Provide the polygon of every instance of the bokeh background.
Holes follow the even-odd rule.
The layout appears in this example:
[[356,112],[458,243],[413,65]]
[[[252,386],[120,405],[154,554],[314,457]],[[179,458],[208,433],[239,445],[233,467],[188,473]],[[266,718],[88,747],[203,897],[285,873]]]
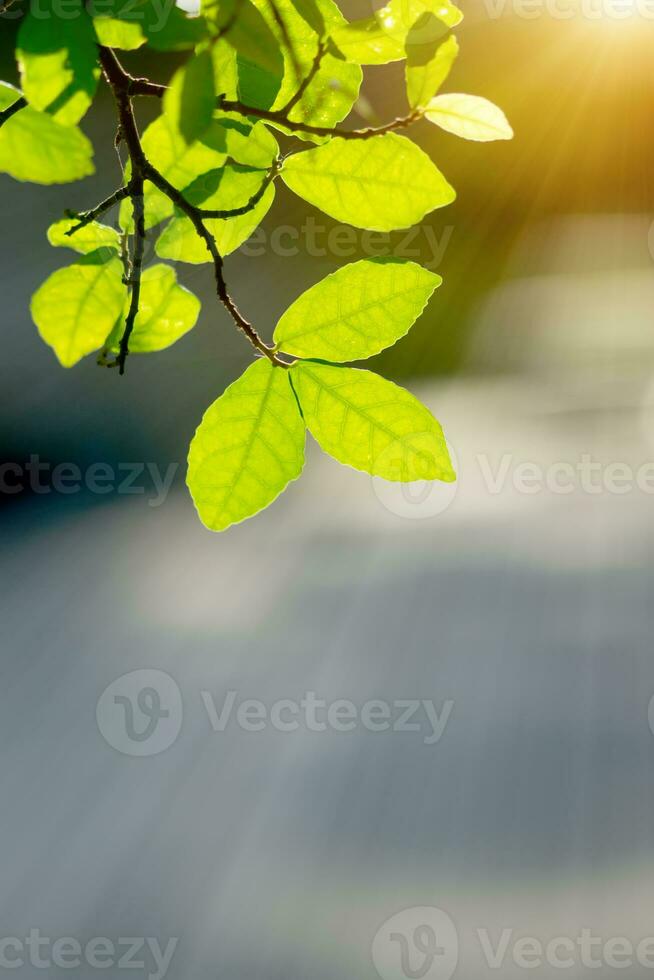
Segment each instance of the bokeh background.
[[[383,922],[402,909],[434,905],[450,915],[459,936],[459,978],[492,975],[477,934],[573,938],[586,926],[603,939],[652,937],[654,762],[652,620],[654,573],[654,236],[654,13],[644,0],[598,0],[594,6],[463,0],[462,53],[447,88],[485,95],[504,107],[517,134],[509,145],[469,145],[424,124],[414,134],[459,191],[457,204],[428,218],[411,245],[444,276],[444,284],[411,335],[378,360],[377,369],[419,393],[443,422],[461,473],[455,494],[428,486],[399,491],[338,466],[312,446],[304,476],[264,514],[218,537],[201,528],[183,485],[185,450],[204,409],[249,362],[249,349],[214,302],[208,267],[184,267],[180,276],[204,300],[201,321],[175,348],[152,357],[131,359],[124,379],[87,361],[65,372],[38,337],[28,312],[30,294],[67,256],[48,247],[44,229],[68,207],[87,207],[117,186],[110,98],[104,90],[83,126],[96,143],[98,176],[68,187],[41,188],[0,178],[2,301],[0,452],[7,463],[44,462],[43,492],[0,493],[3,559],[0,712],[2,871],[0,875],[0,933],[23,938],[35,927],[48,937],[176,937],[179,941],[168,975],[176,980],[327,980],[376,977],[370,943]],[[206,705],[210,693],[218,712],[229,690],[272,706],[277,699],[372,700],[426,699],[452,709],[439,742],[425,745],[425,717],[418,732],[324,731],[246,731],[232,718],[224,731],[213,731]],[[359,253],[310,255],[300,232],[298,254],[233,255],[228,264],[230,287],[265,335],[298,292]],[[133,755],[118,722],[95,708],[107,685],[140,668],[170,675],[158,692],[180,730],[165,751],[155,732],[147,757]],[[146,469],[129,493],[48,492],[48,474],[60,463],[121,467],[146,463],[177,476],[162,502]],[[404,110],[401,69],[370,69],[358,120],[386,119]],[[329,232],[331,223],[281,189],[265,227],[268,237],[283,224],[300,230],[309,215]],[[0,21],[2,77],[15,83],[12,20]],[[143,731],[139,676],[121,682]],[[176,60],[128,63],[164,79]],[[414,975],[449,980],[451,958]],[[406,978],[389,949],[382,980]],[[50,970],[52,976],[95,976],[90,966]],[[43,977],[44,969],[26,964],[15,976]],[[501,975],[520,975],[509,950]],[[623,972],[638,978],[652,971],[636,963]],[[608,978],[616,969],[604,960],[593,974]],[[589,973],[577,957],[567,976]]]

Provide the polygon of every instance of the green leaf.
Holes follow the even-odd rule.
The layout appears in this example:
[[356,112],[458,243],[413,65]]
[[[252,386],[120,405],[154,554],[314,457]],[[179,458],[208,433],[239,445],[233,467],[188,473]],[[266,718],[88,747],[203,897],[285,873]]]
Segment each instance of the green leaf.
[[450,93],[434,97],[428,104],[425,113],[426,118],[448,132],[468,140],[484,142],[499,140],[509,140],[513,138],[513,130],[501,109],[485,98],[457,93]]
[[0,80],[0,111],[3,111],[15,103],[21,98],[22,94],[19,89],[18,89],[6,82]]
[[[159,51],[181,51],[194,47],[208,37],[207,26],[203,18],[189,15],[174,3],[157,0],[95,0],[91,0],[92,13],[116,20],[131,27],[138,26],[139,30],[147,39],[149,47]],[[130,35],[126,33],[120,37],[129,39]]]
[[222,530],[257,513],[269,505],[301,473],[304,463],[305,428],[289,381],[288,372],[261,359],[250,366],[206,412],[190,446],[187,483],[201,519],[210,530]]
[[281,172],[282,179],[291,190],[335,219],[363,228],[381,231],[405,228],[417,223],[430,211],[452,203],[457,195],[426,154],[407,138],[391,133],[362,140],[333,139],[326,145],[292,155],[287,159]]
[[23,93],[30,104],[39,111],[46,111],[63,125],[75,125],[84,115],[92,102],[100,76],[95,33],[92,22],[80,0],[62,17],[52,0],[45,0],[40,12],[30,11],[22,22],[18,35],[16,54],[20,70]]
[[32,297],[31,313],[43,340],[53,348],[63,367],[70,367],[86,355],[100,348],[122,313],[125,297],[125,288],[122,281],[123,270],[121,261],[115,257],[105,260],[101,250],[83,257],[76,263],[53,273]]
[[237,96],[246,105],[259,108],[269,108],[274,102],[281,86],[281,79],[264,70],[259,66],[239,56],[237,60]]
[[98,41],[101,45],[122,50],[136,50],[145,44],[147,39],[140,24],[121,20],[110,16],[98,15],[93,18],[93,23]]
[[253,126],[249,123],[245,123],[242,117],[236,113],[221,113],[216,118],[217,127],[222,129],[224,151],[234,162],[253,168],[268,169],[279,154],[279,146],[274,136],[263,122],[258,122]]
[[[77,127],[62,126],[49,115],[29,106],[14,114],[0,129],[0,172],[4,172],[18,180],[46,184],[62,184],[81,179],[94,173],[92,145]],[[0,98],[10,106],[21,93],[4,83],[0,83]]]
[[455,37],[451,36],[441,45],[415,45],[407,44],[407,53],[406,76],[408,100],[412,108],[424,107],[431,100],[447,78],[459,52],[459,46]]
[[[195,295],[178,284],[175,271],[167,265],[158,264],[150,267],[142,273],[139,309],[129,343],[130,353],[145,353],[159,351],[172,345],[194,327],[198,318],[201,304]],[[111,350],[118,353],[123,324],[121,319],[108,344]]]
[[375,355],[405,335],[422,312],[435,288],[441,284],[441,277],[412,262],[395,259],[364,259],[343,267],[302,294],[283,315],[275,328],[274,339],[277,349],[301,358],[314,358],[340,362],[359,360]]
[[158,51],[179,51],[191,48],[208,38],[209,34],[206,23],[202,17],[189,15],[176,5],[154,3],[150,0],[141,0],[145,11],[144,31],[148,37],[148,46]]
[[214,86],[215,92],[231,100],[236,100],[238,96],[238,73],[236,51],[224,40],[212,41],[210,49],[214,68]]
[[189,202],[206,210],[232,210],[246,205],[261,191],[262,185],[267,180],[267,172],[238,164],[226,164],[223,168],[208,173],[200,177],[186,189],[185,196]]
[[449,0],[392,0],[371,17],[345,25],[331,35],[335,44],[348,60],[361,65],[377,65],[405,59],[407,39],[413,28],[413,42],[420,44],[428,44],[441,37],[444,29],[456,27],[464,17],[461,11]]
[[190,144],[200,137],[210,124],[215,110],[216,96],[214,85],[214,68],[210,50],[203,50],[191,57],[174,75],[164,97],[164,111],[185,142]]
[[48,228],[47,237],[50,244],[55,247],[66,247],[82,254],[88,254],[102,248],[104,258],[109,258],[120,250],[120,235],[115,229],[95,221],[91,222],[69,236],[67,232],[79,224],[78,219],[65,218],[55,223]]
[[[294,97],[307,76],[312,75],[312,79],[288,114],[289,120],[316,126],[333,127],[349,114],[358,96],[362,78],[361,69],[356,65],[347,63],[333,45],[329,45],[320,62],[318,70],[314,73],[314,66],[322,38],[347,23],[333,0],[316,0],[313,10],[298,0],[275,0],[276,18],[269,0],[254,0],[255,4],[265,18],[283,54],[284,60],[283,81],[273,101],[269,98],[275,87],[265,83],[265,79],[246,76],[253,96],[260,95],[260,100],[248,103],[261,108],[282,109]],[[307,134],[297,133],[298,138],[315,141],[316,137]],[[320,24],[324,25],[321,34],[314,28]],[[243,65],[240,70],[242,88]]]
[[308,428],[323,450],[345,465],[394,482],[409,482],[421,480],[438,480],[451,483],[456,479],[441,427],[428,410],[409,392],[368,371],[312,362],[298,362],[291,369],[292,380]]
[[[206,219],[205,224],[210,233],[214,235],[219,251],[224,256],[229,255],[246,241],[261,222],[272,205],[275,194],[274,186],[270,185],[262,198],[255,207],[243,215],[227,219]],[[175,261],[181,261],[193,264],[211,263],[211,258],[204,242],[197,234],[189,219],[181,215],[173,218],[157,241],[155,251],[159,257]]]
[[280,85],[284,71],[284,61],[274,36],[263,15],[250,0],[211,0],[202,3],[202,11],[213,32],[228,42],[240,56],[277,78]]

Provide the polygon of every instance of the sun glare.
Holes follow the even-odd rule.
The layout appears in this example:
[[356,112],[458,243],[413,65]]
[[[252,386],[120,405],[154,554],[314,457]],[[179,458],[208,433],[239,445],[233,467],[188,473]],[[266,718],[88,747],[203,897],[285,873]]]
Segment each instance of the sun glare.
[[[654,33],[654,0],[574,0],[572,5],[567,0],[561,0],[561,7],[569,10],[574,9],[576,14],[570,17],[571,22],[592,32],[599,30],[609,40],[624,42],[639,42]],[[557,5],[560,0],[552,0]]]

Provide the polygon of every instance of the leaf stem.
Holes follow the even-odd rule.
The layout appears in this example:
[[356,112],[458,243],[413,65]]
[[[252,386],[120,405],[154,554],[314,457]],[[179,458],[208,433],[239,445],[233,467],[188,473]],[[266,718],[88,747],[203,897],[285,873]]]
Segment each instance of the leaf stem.
[[0,112],[0,127],[19,111],[28,105],[27,100],[23,97],[19,97],[13,104]]

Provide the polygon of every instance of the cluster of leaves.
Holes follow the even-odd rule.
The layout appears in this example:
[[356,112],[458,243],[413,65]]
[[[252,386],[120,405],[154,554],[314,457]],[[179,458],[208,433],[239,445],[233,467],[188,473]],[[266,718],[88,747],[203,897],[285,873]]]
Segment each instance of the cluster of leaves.
[[[253,346],[257,360],[207,410],[189,449],[188,485],[203,522],[217,531],[251,516],[272,502],[303,469],[306,428],[326,452],[347,465],[392,481],[455,480],[441,426],[411,394],[371,372],[344,366],[389,348],[409,330],[442,280],[413,262],[390,259],[357,261],[338,270],[300,296],[278,321],[270,346],[240,311],[225,282],[224,259],[249,237],[271,207],[278,182],[334,219],[361,228],[382,231],[406,228],[453,201],[456,193],[428,156],[400,132],[422,117],[461,138],[485,141],[512,137],[503,112],[482,97],[439,93],[459,52],[453,32],[463,16],[451,0],[394,0],[365,20],[348,22],[332,0],[204,0],[196,17],[173,5],[164,12],[153,0],[102,0],[101,10],[82,0],[40,0],[38,10],[25,10],[15,48],[21,88],[0,82],[0,169],[19,180],[48,184],[77,181],[93,173],[93,148],[79,126],[103,77],[115,96],[123,176],[116,192],[88,212],[67,215],[47,230],[50,243],[80,252],[78,261],[52,274],[33,296],[32,315],[40,333],[66,367],[99,350],[98,362],[124,371],[128,354],[161,351],[196,324],[200,302],[177,282],[174,266],[159,261],[144,269],[145,237],[152,236],[159,259],[212,265],[218,299]],[[340,127],[359,98],[363,67],[405,60],[408,114],[381,127],[356,130]],[[167,86],[126,72],[116,53],[146,46],[157,51],[186,51],[188,55]],[[162,112],[140,135],[134,102],[141,97],[159,99]],[[115,206],[121,206],[118,230],[98,220]],[[279,138],[291,147],[282,157]]]

